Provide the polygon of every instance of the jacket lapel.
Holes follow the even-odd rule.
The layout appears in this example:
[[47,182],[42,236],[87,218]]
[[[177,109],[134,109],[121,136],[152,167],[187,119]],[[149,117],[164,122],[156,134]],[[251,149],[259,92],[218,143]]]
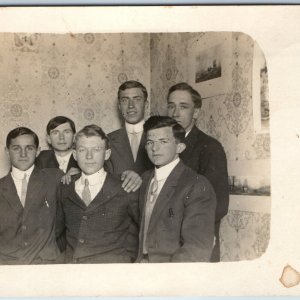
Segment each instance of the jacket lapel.
[[25,203],[24,212],[26,214],[28,210],[35,202],[40,200],[42,195],[45,195],[47,192],[47,180],[46,180],[44,171],[36,167],[34,167],[33,171],[29,179],[28,184]]
[[51,150],[51,154],[49,158],[49,166],[55,168],[59,168],[59,164],[55,155],[55,154],[54,150]]
[[73,153],[70,157],[67,168],[67,172],[69,170],[73,167],[78,168],[77,162],[74,158]]
[[186,149],[181,153],[180,157],[184,159],[184,160],[188,158],[192,155],[193,151],[194,148],[197,143],[198,141],[199,143],[198,131],[199,131],[196,126],[194,126],[191,131],[185,139],[184,142],[186,146]]
[[14,182],[10,173],[5,177],[5,178],[2,189],[1,188],[1,193],[4,199],[6,199],[12,209],[18,214],[23,212],[23,207],[19,198]]
[[133,155],[131,149],[129,139],[125,128],[122,128],[119,132],[119,137],[118,135],[115,139],[114,137],[113,143],[117,150],[121,155],[122,158],[123,156],[123,160],[126,161],[133,163],[134,163],[133,159]]
[[161,213],[163,212],[165,207],[169,202],[169,201],[174,194],[175,190],[175,188],[178,184],[178,181],[184,169],[184,164],[180,161],[168,177],[162,189],[159,194],[154,207],[153,210],[150,220],[149,227],[148,231],[150,231],[152,226],[154,226],[156,222],[160,217]]
[[99,192],[88,207],[87,209],[89,210],[93,210],[100,205],[102,205],[109,201],[113,197],[119,192],[121,188],[120,186],[120,182],[112,177],[109,173],[107,173],[103,186]]

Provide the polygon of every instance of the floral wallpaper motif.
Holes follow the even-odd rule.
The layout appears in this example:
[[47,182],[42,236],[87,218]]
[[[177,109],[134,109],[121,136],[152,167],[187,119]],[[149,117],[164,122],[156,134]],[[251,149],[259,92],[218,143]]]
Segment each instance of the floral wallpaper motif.
[[234,261],[255,259],[261,256],[267,249],[270,237],[270,214],[266,213],[250,212],[235,210],[231,210],[222,221],[221,232],[221,261]]
[[[111,132],[121,126],[117,106],[117,92],[119,85],[129,78],[142,82],[150,92],[150,34],[100,34],[96,33],[74,34],[50,34],[0,33],[0,108],[1,114],[0,125],[2,129],[0,133],[0,149],[4,149],[6,134],[16,126],[27,126],[36,131],[40,138],[42,150],[46,148],[45,133],[47,122],[56,115],[65,115],[75,120],[77,130],[88,124],[94,123],[102,126],[105,132]],[[0,150],[0,178],[7,173],[9,166],[5,152]]]

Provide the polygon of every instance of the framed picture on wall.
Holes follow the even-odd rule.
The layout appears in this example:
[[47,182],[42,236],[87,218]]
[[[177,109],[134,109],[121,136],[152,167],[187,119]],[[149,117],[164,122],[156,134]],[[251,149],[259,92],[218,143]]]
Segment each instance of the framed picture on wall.
[[269,106],[268,75],[268,71],[265,57],[261,49],[257,43],[254,44],[253,59],[253,68],[252,89],[253,107],[253,111],[254,133],[265,133],[269,132],[269,121],[270,117],[269,112]]
[[204,33],[200,38],[198,37],[192,40],[189,47],[190,51],[189,56],[189,83],[197,89],[203,98],[208,98],[226,93],[230,91],[232,84],[232,33],[213,33]]

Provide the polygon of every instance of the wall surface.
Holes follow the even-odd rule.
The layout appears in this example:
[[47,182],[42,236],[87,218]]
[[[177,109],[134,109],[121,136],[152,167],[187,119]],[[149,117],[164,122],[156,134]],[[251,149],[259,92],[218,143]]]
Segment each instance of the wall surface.
[[45,138],[46,125],[51,118],[58,115],[65,115],[74,120],[78,130],[86,125],[94,123],[100,125],[106,132],[110,132],[120,127],[117,106],[117,92],[119,85],[128,79],[139,80],[149,89],[150,85],[150,67],[149,34],[62,34],[19,34],[1,33],[0,38],[0,127],[0,177],[4,176],[8,172],[9,166],[4,150],[6,135],[12,129],[18,126],[26,126],[34,130],[40,138],[42,150],[47,148]]
[[[254,125],[252,90],[253,42],[252,38],[242,33],[203,33],[166,33],[151,34],[151,99],[151,110],[160,114],[166,114],[166,97],[169,87],[178,82],[186,81],[198,90],[203,98],[201,113],[196,123],[201,130],[219,140],[222,144],[227,155],[229,175],[247,182],[258,182],[263,185],[270,186],[270,137],[268,133],[259,133],[254,130]],[[245,195],[230,195],[230,211],[223,221],[221,229],[221,255],[223,261],[231,261],[256,258],[265,252],[269,240],[270,208],[270,196],[264,196],[258,197],[245,193]],[[195,83],[194,65],[196,56],[213,50],[215,46],[221,48],[221,56],[226,57],[222,61],[222,79],[213,79],[203,83]]]

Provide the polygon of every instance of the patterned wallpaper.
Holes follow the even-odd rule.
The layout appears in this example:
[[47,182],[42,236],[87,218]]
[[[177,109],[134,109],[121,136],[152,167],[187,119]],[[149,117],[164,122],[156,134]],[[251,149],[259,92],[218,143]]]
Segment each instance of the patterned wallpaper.
[[78,129],[88,124],[95,123],[103,127],[105,132],[110,132],[120,127],[117,105],[117,92],[119,85],[128,79],[139,80],[150,90],[150,54],[149,50],[150,40],[149,34],[94,34],[90,33],[82,34],[19,34],[1,33],[0,38],[0,108],[1,114],[0,125],[2,129],[0,133],[0,177],[8,172],[8,163],[4,152],[5,140],[8,131],[17,126],[27,126],[36,131],[41,141],[42,150],[46,148],[45,133],[47,122],[56,115],[66,115],[74,120]]
[[[269,166],[270,154],[270,137],[268,133],[256,134],[253,127],[252,92],[252,82],[253,42],[252,38],[242,33],[233,33],[229,35],[231,40],[230,57],[230,62],[222,67],[228,68],[224,73],[229,74],[231,79],[230,88],[227,92],[209,96],[204,99],[200,115],[196,123],[200,129],[219,140],[225,149],[228,161],[229,175],[234,175],[255,177],[262,174],[260,165],[267,166],[263,173],[265,174],[264,182],[270,183],[270,170]],[[190,61],[194,57],[193,47],[196,43],[205,44],[212,40],[223,42],[225,34],[219,33],[198,33],[165,33],[151,34],[151,96],[152,100],[151,105],[152,112],[166,114],[166,97],[169,87],[181,81],[186,81],[200,91],[195,82],[190,79],[193,78]],[[221,255],[223,261],[232,261],[244,259],[252,259],[260,256],[266,249],[269,238],[270,211],[261,212],[251,211],[251,196],[240,196],[241,210],[232,209],[223,221],[221,231]],[[244,209],[241,205],[247,201]],[[231,203],[236,200],[231,199]]]

